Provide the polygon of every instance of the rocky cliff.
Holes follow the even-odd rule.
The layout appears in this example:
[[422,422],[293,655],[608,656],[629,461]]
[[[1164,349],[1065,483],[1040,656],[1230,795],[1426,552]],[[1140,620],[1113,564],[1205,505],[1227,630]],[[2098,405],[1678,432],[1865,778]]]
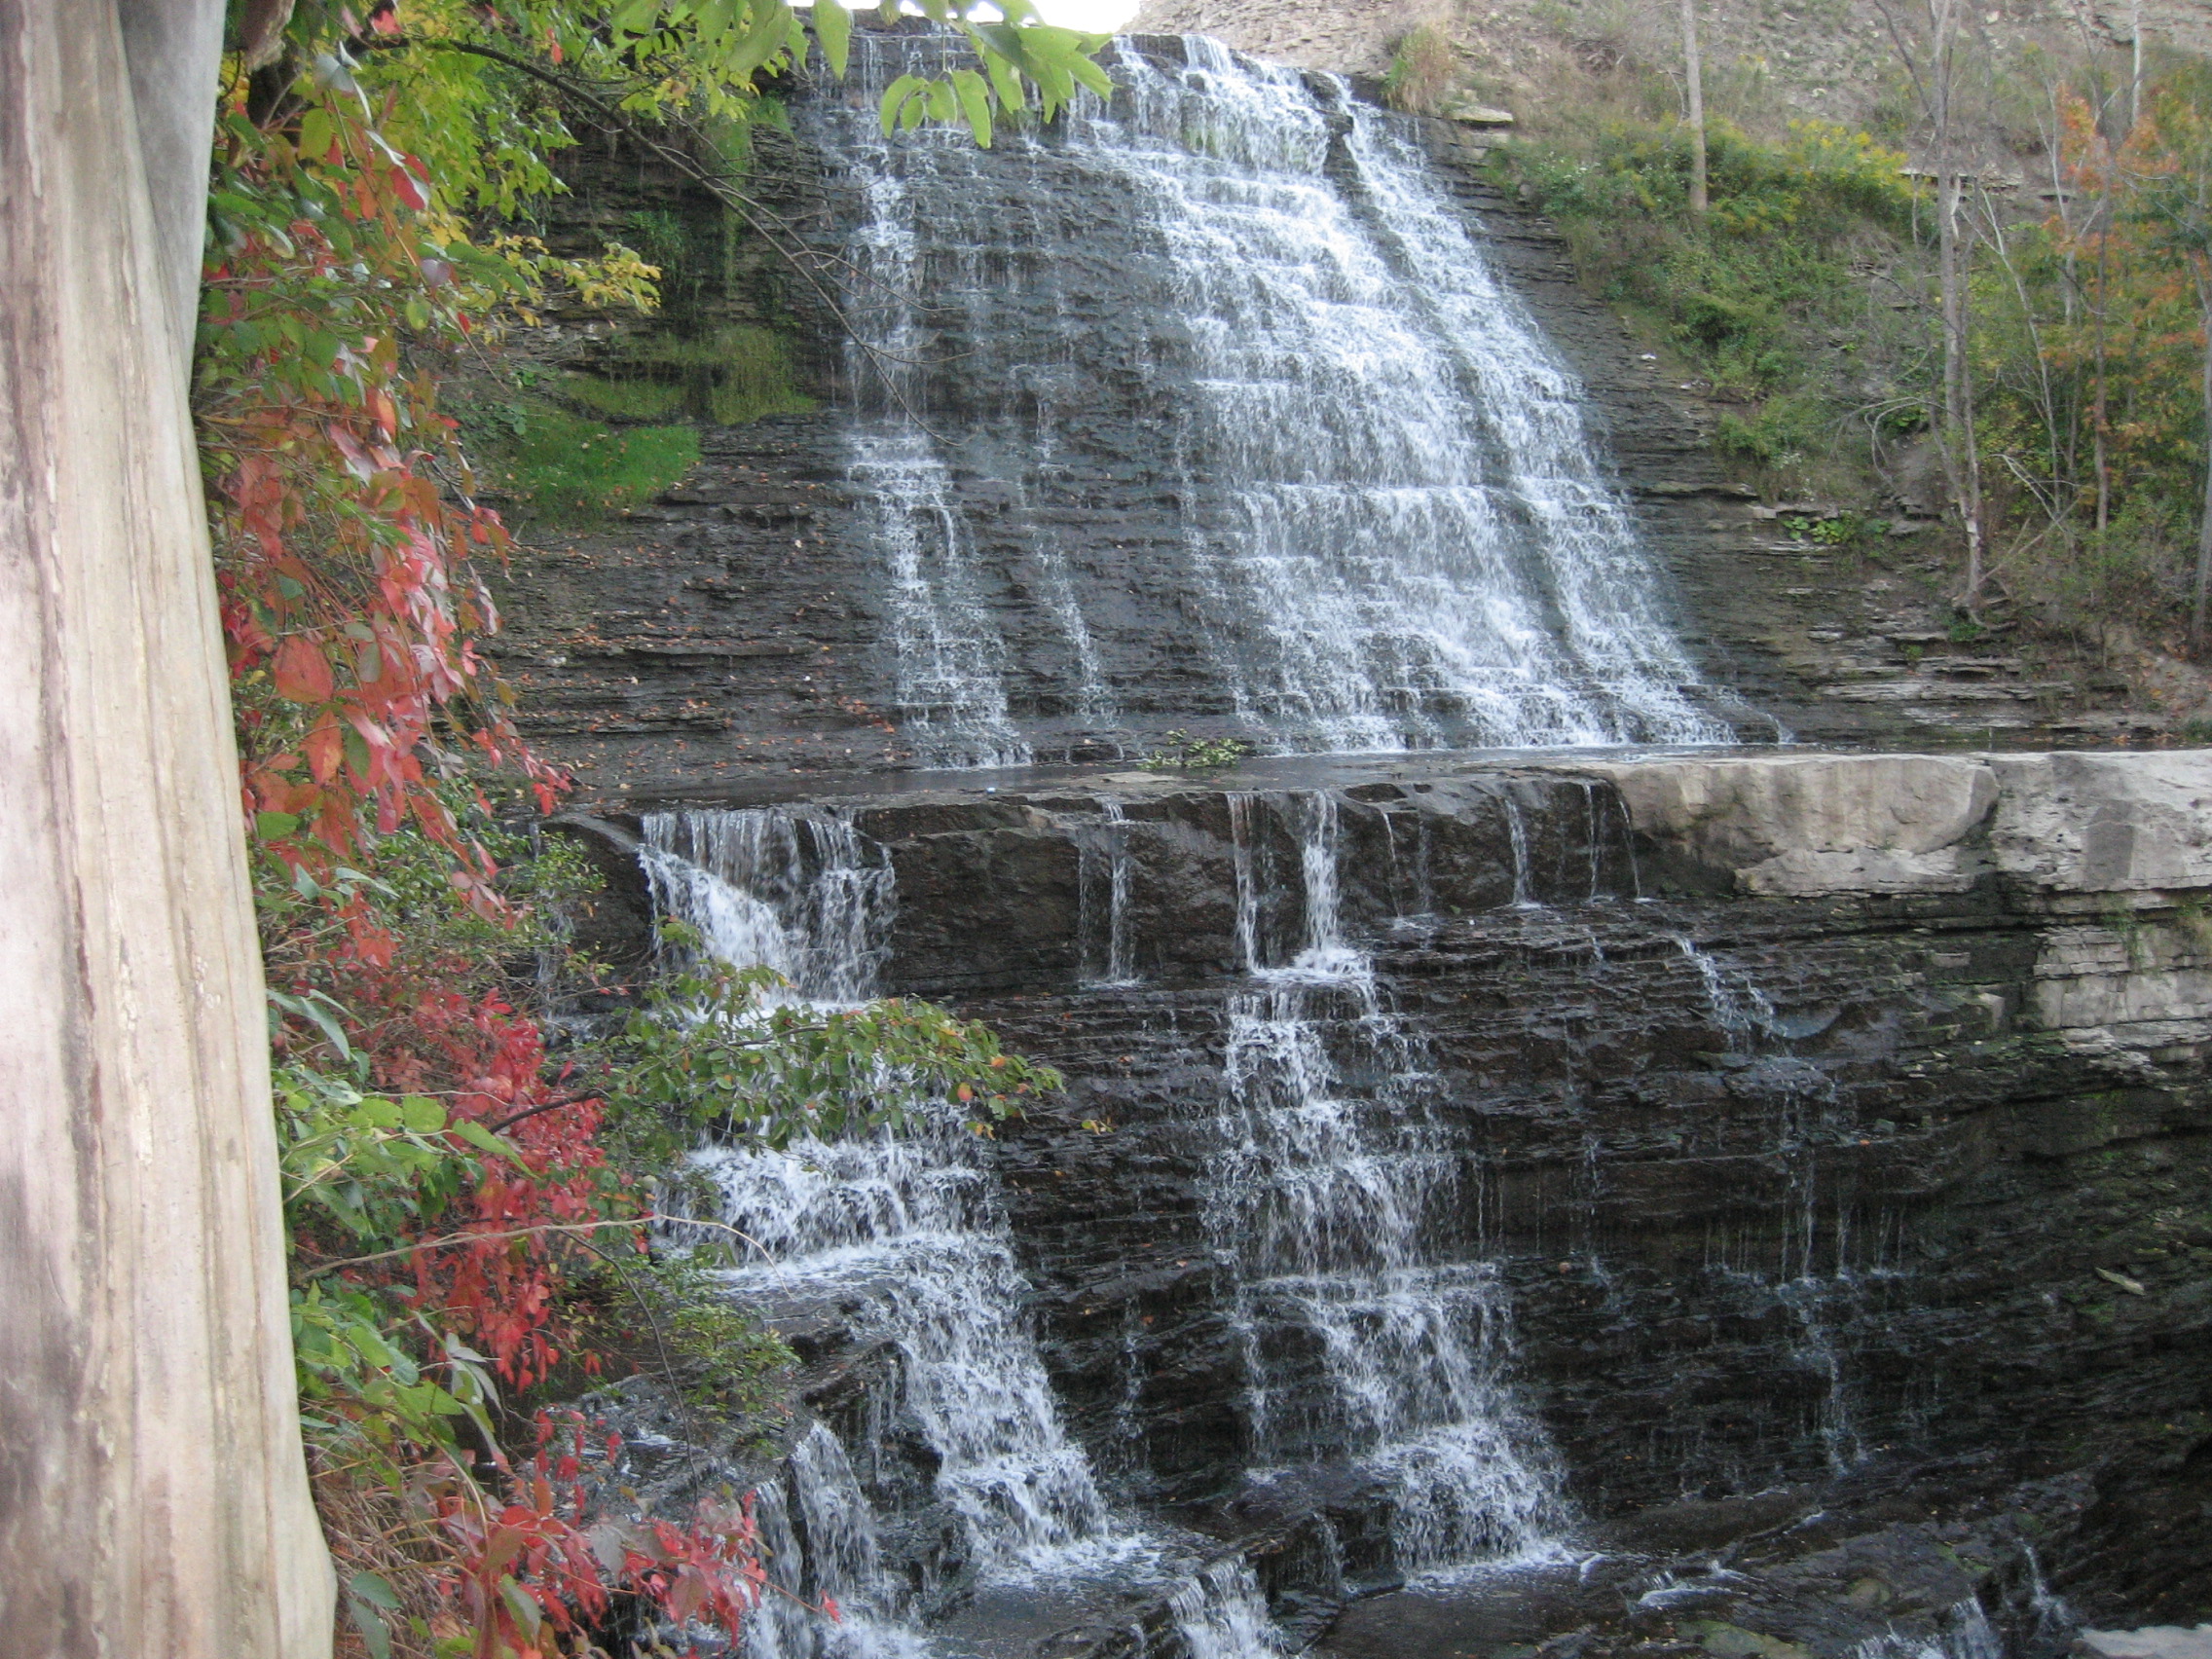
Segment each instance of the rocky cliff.
[[[699,426],[702,463],[667,495],[602,528],[535,535],[501,592],[510,626],[500,645],[535,740],[597,787],[728,789],[756,774],[908,768],[927,758],[909,726],[923,693],[901,683],[897,579],[880,517],[882,468],[855,470],[854,424],[882,395],[817,286],[866,229],[857,175],[819,147],[802,117],[795,140],[762,140],[756,191],[815,256],[811,281],[753,239],[705,276],[691,313],[651,325],[650,335],[772,322],[793,339],[797,373],[823,412]],[[909,255],[969,299],[928,316],[931,360],[904,392],[950,460],[936,488],[964,537],[965,616],[932,647],[955,663],[996,655],[1007,730],[1042,761],[1142,756],[1170,728],[1227,723],[1235,698],[1208,665],[1221,647],[1193,586],[1192,527],[1209,513],[1204,468],[1185,479],[1176,457],[1193,419],[1190,341],[1134,325],[1168,303],[1159,249],[1125,189],[1066,165],[1050,133],[1031,151],[1004,144],[973,162],[976,226],[940,217]],[[1908,538],[1877,556],[1816,545],[1721,474],[1707,443],[1711,410],[1668,382],[1617,319],[1579,291],[1552,230],[1485,182],[1456,128],[1408,123],[1475,240],[1580,381],[1583,417],[1623,490],[1673,621],[1705,680],[1740,694],[1739,730],[1834,743],[2030,745],[2124,741],[2159,730],[2092,661],[2042,662],[2002,646],[1954,645],[1929,600],[1935,557]],[[608,160],[580,191],[571,236],[587,240],[647,208],[719,224],[719,208],[648,167]],[[571,316],[526,340],[528,354],[551,369],[601,367],[638,326]],[[1326,165],[1350,200],[1360,193],[1341,138]],[[1128,50],[1178,66],[1183,43],[1161,39]],[[1050,231],[1001,239],[988,227],[1028,223]]]
[[[2118,1622],[2204,1616],[2212,1447],[2212,1144],[2201,1060],[2212,1034],[2212,762],[2203,754],[2069,754],[2054,746],[2149,734],[2115,685],[1953,641],[1931,620],[1911,538],[1876,558],[1801,542],[1714,466],[1697,411],[1575,286],[1549,228],[1486,187],[1456,128],[1376,118],[1330,82],[1272,82],[1200,45],[1151,37],[1120,48],[1126,111],[1200,158],[1256,141],[1252,111],[1174,128],[1162,81],[1294,105],[1320,210],[1387,255],[1307,295],[1399,328],[1375,296],[1416,270],[1358,143],[1420,146],[1421,211],[1459,224],[1568,365],[1606,469],[1581,510],[1622,511],[1696,679],[1662,692],[1734,699],[1741,730],[1868,750],[1279,757],[1199,775],[1120,769],[1183,728],[1244,730],[1234,677],[1277,618],[1217,608],[1196,575],[1240,451],[1205,425],[1206,398],[1311,387],[1311,365],[1256,311],[1239,380],[1217,382],[1157,201],[1191,181],[1085,166],[1052,132],[903,170],[808,123],[762,153],[760,197],[825,263],[905,274],[840,347],[836,299],[740,258],[705,281],[687,327],[776,326],[823,412],[700,424],[701,465],[658,500],[518,559],[503,647],[539,744],[579,767],[589,792],[564,827],[597,850],[613,888],[579,931],[608,957],[649,971],[651,910],[703,892],[754,942],[837,929],[840,983],[942,1000],[1066,1075],[1065,1093],[982,1144],[958,1132],[768,1164],[706,1156],[729,1214],[778,1258],[745,1282],[805,1358],[800,1427],[764,1501],[805,1594],[867,1565],[866,1598],[993,1654],[1202,1659],[1259,1613],[1333,1654],[1900,1659],[1931,1641],[1970,1655],[1995,1616],[2026,1659],[2045,1659],[2078,1614]],[[1006,1540],[1110,1556],[1128,1570],[1026,1600],[977,1593],[981,1564]],[[608,162],[589,210],[713,215],[676,181]],[[549,368],[583,369],[635,350],[595,318],[566,318],[535,347]],[[928,740],[955,729],[1050,764],[933,774]],[[893,220],[876,198],[906,189],[933,206]]]
[[[1576,1651],[1836,1652],[1892,1629],[1934,1631],[1974,1593],[2031,1634],[2047,1582],[2094,1623],[2211,1614],[2212,1110],[2201,1063],[2212,1030],[2212,756],[2190,755],[1772,756],[1589,763],[1282,763],[1206,782],[1109,773],[1037,789],[853,797],[836,808],[896,873],[883,987],[945,999],[1068,1075],[1065,1099],[1004,1131],[989,1158],[1065,1419],[1125,1502],[1250,1553],[1285,1615],[1337,1620],[1327,1652],[1385,1654],[1569,1641]],[[1564,1532],[1608,1564],[1496,1586],[1403,1588],[1391,1492],[1327,1427],[1331,1361],[1297,1319],[1257,1301],[1220,1226],[1224,1151],[1251,1130],[1255,987],[1298,980],[1323,906],[1373,986],[1321,975],[1268,1017],[1309,1034],[1331,1106],[1384,1147],[1419,1124],[1421,1260],[1496,1274],[1501,1382],[1559,1474]],[[814,1351],[820,1408],[852,1424],[898,1396],[851,1392],[868,1366],[832,1343]],[[1255,1443],[1255,1364],[1280,1398],[1317,1400],[1314,1437]],[[1116,1651],[1095,1620],[1074,1648]],[[632,941],[646,907],[631,878]]]

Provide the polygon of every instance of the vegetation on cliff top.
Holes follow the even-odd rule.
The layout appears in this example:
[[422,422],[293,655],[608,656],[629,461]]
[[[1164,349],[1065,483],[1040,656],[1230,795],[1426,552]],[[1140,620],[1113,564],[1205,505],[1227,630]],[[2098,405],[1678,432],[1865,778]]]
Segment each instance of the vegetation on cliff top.
[[[1588,284],[1624,310],[1680,377],[1720,404],[1714,440],[1773,497],[1848,502],[1860,526],[1942,510],[1950,533],[1982,545],[1979,561],[1961,560],[1948,592],[1971,618],[2014,602],[2043,626],[2093,642],[2129,631],[2175,652],[2203,648],[2205,574],[2212,571],[2212,516],[2205,511],[2212,404],[2206,319],[2212,313],[2212,133],[2206,65],[2154,56],[2138,89],[2091,54],[2070,63],[2038,57],[2008,73],[1963,51],[1946,71],[1954,103],[1972,102],[2021,148],[2043,153],[2048,181],[2041,200],[1975,162],[1955,164],[1956,325],[1943,303],[1934,105],[1914,98],[1908,69],[1930,72],[1929,43],[1899,9],[1892,87],[1874,132],[1788,117],[1757,64],[1725,67],[1707,81],[1711,207],[1691,211],[1692,153],[1678,63],[1628,43],[1589,63],[1493,156],[1502,181],[1557,218]],[[1419,39],[1403,43],[1392,83],[1439,109],[1456,94],[1446,42]],[[1961,396],[1946,404],[1944,340],[1956,328]]]

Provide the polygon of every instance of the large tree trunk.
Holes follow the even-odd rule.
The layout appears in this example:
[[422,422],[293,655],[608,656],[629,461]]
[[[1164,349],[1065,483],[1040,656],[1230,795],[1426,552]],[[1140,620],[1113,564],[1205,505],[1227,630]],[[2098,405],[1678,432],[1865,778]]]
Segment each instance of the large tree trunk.
[[192,304],[223,0],[0,0],[0,1322],[7,1362],[0,1366],[0,1654],[37,1659],[311,1659],[330,1650],[331,1575],[307,1490],[291,1371],[260,974],[240,838],[238,778],[203,507],[186,402]]

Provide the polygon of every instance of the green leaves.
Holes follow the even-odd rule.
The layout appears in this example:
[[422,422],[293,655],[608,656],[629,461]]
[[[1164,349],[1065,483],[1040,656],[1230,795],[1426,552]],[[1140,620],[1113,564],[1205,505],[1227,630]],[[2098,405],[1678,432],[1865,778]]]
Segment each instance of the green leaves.
[[886,89],[879,102],[879,116],[883,131],[888,135],[896,129],[909,101],[924,92],[927,83],[919,77],[907,74],[895,78]]
[[962,111],[979,146],[988,148],[991,137],[991,95],[981,76],[972,70],[961,69],[952,72],[951,79]]
[[350,1575],[346,1584],[348,1614],[373,1659],[390,1659],[390,1637],[385,1614],[398,1612],[400,1604],[397,1594],[380,1573],[361,1571]]
[[935,1102],[956,1103],[982,1132],[1031,1099],[1061,1087],[1058,1074],[1003,1052],[991,1032],[923,1001],[888,1000],[843,1010],[792,1003],[785,980],[768,969],[738,969],[698,954],[698,935],[680,924],[668,924],[663,938],[694,958],[689,966],[659,980],[609,1051],[611,1069],[603,1090],[613,1107],[642,1110],[688,1134],[705,1128],[737,1140],[778,1148],[807,1136],[827,1138],[904,1125]]
[[813,12],[816,38],[825,58],[833,75],[842,78],[848,62],[851,29],[851,17],[839,0],[816,0]]
[[[1110,38],[1035,22],[1034,9],[1024,0],[1000,8],[1003,21],[975,21],[967,0],[922,0],[922,14],[967,37],[980,69],[956,69],[942,79],[903,74],[887,88],[878,109],[884,133],[912,129],[925,120],[965,125],[980,146],[989,147],[995,120],[1022,114],[1031,107],[1029,88],[1035,88],[1038,114],[1049,121],[1073,98],[1079,86],[1110,98],[1113,83],[1092,58]],[[822,7],[833,7],[835,0],[818,0],[818,36]]]
[[[342,1080],[296,1066],[278,1073],[276,1101],[282,1195],[288,1224],[297,1233],[375,1243],[417,1235],[437,1222],[454,1200],[477,1187],[488,1158],[511,1161],[518,1158],[512,1145],[470,1119],[452,1119],[442,1103],[428,1096],[369,1094]],[[298,998],[272,991],[272,1005],[313,1022],[343,1055],[349,1054],[335,1003],[314,993]]]

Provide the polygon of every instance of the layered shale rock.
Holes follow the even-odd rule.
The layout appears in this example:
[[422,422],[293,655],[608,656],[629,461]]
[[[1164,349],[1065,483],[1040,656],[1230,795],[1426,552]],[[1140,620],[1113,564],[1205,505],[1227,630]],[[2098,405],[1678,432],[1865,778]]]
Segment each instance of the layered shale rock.
[[[1309,1034],[1318,1090],[1380,1156],[1434,1159],[1410,1217],[1425,1271],[1495,1276],[1496,1380],[1524,1420],[1520,1455],[1552,1463],[1583,1535],[1689,1496],[1716,1507],[1705,1526],[1772,1532],[1752,1494],[1795,1491],[1863,1526],[1961,1527],[1984,1574],[2019,1568],[2018,1538],[2092,1618],[2178,1617],[2202,1610],[2212,1437],[2212,1107],[2200,1062],[2212,1030],[2212,859],[2199,829],[2212,764],[2189,755],[1681,757],[1632,763],[1291,762],[1212,782],[1109,773],[1039,790],[858,797],[836,809],[896,881],[882,988],[944,998],[1068,1076],[1065,1098],[1003,1131],[989,1158],[1067,1428],[1124,1502],[1294,1563],[1321,1526],[1331,1566],[1282,1567],[1271,1582],[1282,1604],[1384,1588],[1405,1570],[1390,1481],[1337,1450],[1331,1355],[1237,1265],[1236,1137],[1253,1132],[1256,1019]],[[1306,1400],[1312,1431],[1262,1430],[1253,1389],[1263,1377],[1275,1401]],[[1903,1608],[1866,1598],[1813,1646],[1873,1635]],[[1320,913],[1373,980],[1312,972]],[[1762,1547],[1771,1566],[1832,1534],[1818,1530]]]

